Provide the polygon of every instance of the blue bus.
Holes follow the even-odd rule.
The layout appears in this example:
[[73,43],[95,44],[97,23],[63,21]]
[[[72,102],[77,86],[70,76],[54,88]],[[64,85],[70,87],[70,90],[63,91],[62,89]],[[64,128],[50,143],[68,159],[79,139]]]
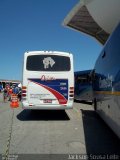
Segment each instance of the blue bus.
[[103,49],[96,62],[93,73],[92,74],[93,80],[94,100],[94,107],[96,111],[109,126],[118,136],[120,139],[120,24],[118,24],[118,25],[111,35],[109,39],[107,41]]
[[91,74],[92,70],[86,70],[84,71],[78,71],[74,72],[75,84],[74,98],[75,100],[84,101],[92,102],[93,98],[93,94],[92,83]]

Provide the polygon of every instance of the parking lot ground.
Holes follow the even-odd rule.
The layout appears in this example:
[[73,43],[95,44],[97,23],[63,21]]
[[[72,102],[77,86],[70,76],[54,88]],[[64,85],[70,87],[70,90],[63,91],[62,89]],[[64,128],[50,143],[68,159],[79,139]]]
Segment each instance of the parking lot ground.
[[8,157],[10,155],[17,155],[23,159],[30,159],[30,157],[34,159],[56,159],[71,159],[71,156],[79,155],[91,155],[89,156],[98,155],[119,155],[120,147],[120,141],[117,137],[111,130],[104,122],[95,112],[92,106],[88,104],[79,103],[79,102],[74,103],[73,109],[69,110],[38,110],[34,111],[28,110],[23,110],[20,103],[20,108],[11,109],[9,102],[4,103],[0,99],[0,153],[4,155],[4,157]]

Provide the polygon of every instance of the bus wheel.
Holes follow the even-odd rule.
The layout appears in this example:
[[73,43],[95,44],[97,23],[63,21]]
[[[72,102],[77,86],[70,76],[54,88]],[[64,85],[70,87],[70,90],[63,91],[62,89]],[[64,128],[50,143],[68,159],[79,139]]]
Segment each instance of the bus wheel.
[[95,98],[94,100],[94,109],[96,112],[97,108],[97,102]]

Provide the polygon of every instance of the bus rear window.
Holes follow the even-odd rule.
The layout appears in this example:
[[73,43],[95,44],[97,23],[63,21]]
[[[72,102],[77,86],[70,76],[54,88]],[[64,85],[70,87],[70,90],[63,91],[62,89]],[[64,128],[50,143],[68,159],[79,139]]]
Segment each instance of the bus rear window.
[[27,59],[26,69],[30,71],[70,71],[70,58],[65,56],[51,55],[30,55],[32,56],[28,56]]

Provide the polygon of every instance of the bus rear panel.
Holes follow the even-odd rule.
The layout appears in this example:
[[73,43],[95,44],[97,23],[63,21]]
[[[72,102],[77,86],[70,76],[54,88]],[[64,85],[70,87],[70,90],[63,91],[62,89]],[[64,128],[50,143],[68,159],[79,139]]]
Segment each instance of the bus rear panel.
[[26,109],[65,109],[72,108],[73,104],[74,92],[74,82],[73,61],[73,55],[65,52],[48,52],[38,51],[36,52],[31,52],[25,53],[24,57],[23,78],[22,100],[23,108]]

